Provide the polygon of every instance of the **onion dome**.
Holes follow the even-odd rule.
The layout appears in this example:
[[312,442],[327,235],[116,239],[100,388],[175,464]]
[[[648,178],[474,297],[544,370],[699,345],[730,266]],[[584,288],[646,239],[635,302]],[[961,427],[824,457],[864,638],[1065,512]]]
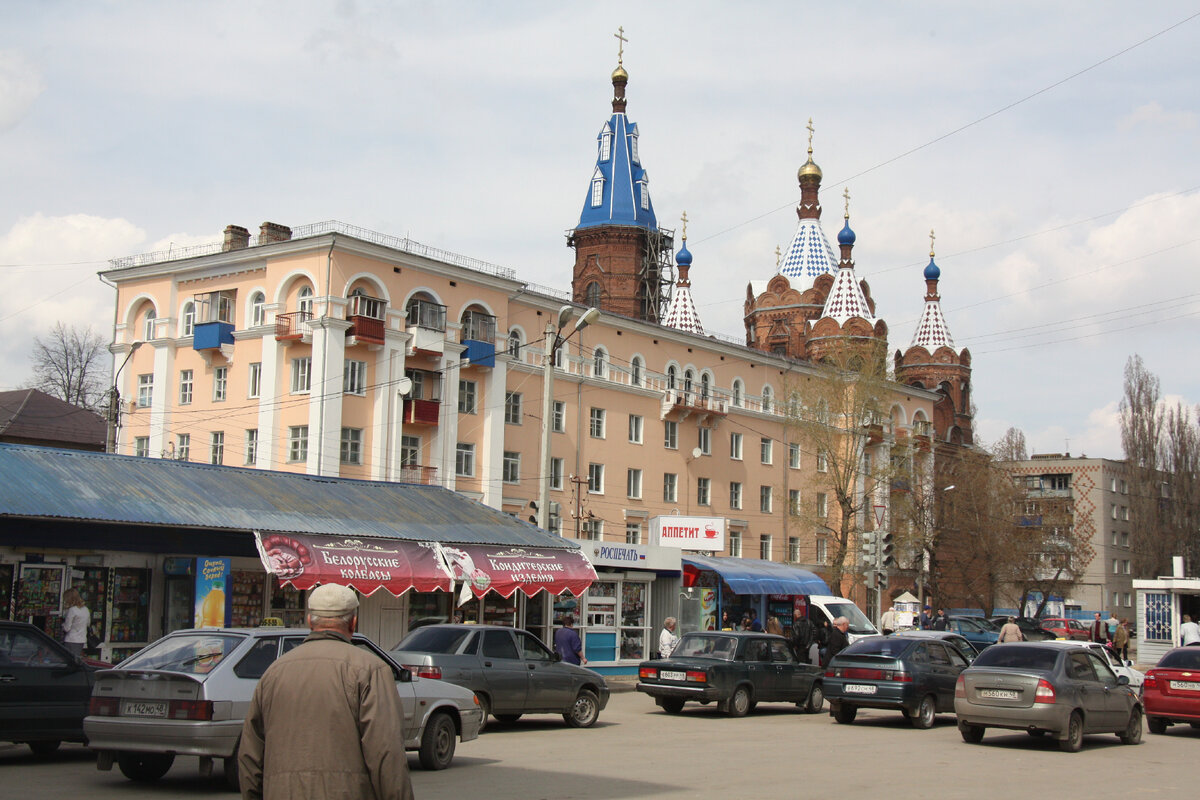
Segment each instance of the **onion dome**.
[[856,236],[854,232],[850,227],[848,217],[845,221],[843,229],[839,233],[837,238],[840,245],[853,245],[856,240]]
[[924,278],[927,280],[932,280],[937,281],[940,277],[940,268],[937,266],[931,253],[929,264],[924,268]]
[[681,247],[676,256],[676,263],[680,266],[689,266],[692,262],[692,255],[686,246],[686,238],[685,238]]
[[629,76],[627,71],[624,69],[623,65],[619,65],[614,70],[611,77],[614,82],[621,81],[628,81]]
[[685,211],[682,216],[682,245],[676,256],[679,276],[673,290],[669,306],[662,323],[664,326],[702,335],[704,331],[699,318],[691,292],[689,274],[692,257],[686,246],[687,230],[687,216]]
[[808,159],[804,165],[799,169],[797,174],[798,180],[802,182],[807,178],[814,178],[818,181],[822,180],[823,175],[822,171],[818,165],[812,160],[812,152],[810,148]]
[[955,350],[954,343],[940,308],[940,296],[938,290],[938,283],[941,271],[934,261],[933,241],[936,237],[931,229],[930,236],[931,240],[930,261],[923,273],[926,283],[925,305],[913,337],[910,347],[923,346],[930,354],[942,346]]

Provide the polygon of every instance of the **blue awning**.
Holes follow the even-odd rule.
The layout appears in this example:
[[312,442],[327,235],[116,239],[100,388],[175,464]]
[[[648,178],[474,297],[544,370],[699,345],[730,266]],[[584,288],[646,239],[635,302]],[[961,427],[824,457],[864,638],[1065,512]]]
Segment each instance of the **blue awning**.
[[689,565],[695,569],[717,572],[733,591],[741,595],[773,594],[796,595],[830,595],[830,590],[825,581],[810,571],[770,561],[729,557],[718,558],[693,555],[684,555],[681,560],[686,569]]

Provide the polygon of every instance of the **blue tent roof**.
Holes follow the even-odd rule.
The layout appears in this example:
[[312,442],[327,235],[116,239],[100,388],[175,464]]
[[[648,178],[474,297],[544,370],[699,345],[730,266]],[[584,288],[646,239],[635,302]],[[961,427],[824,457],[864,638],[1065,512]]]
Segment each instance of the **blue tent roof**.
[[774,594],[795,595],[830,595],[830,590],[825,581],[810,571],[771,561],[727,557],[721,558],[692,555],[683,555],[682,563],[699,569],[717,572],[733,591],[742,595]]

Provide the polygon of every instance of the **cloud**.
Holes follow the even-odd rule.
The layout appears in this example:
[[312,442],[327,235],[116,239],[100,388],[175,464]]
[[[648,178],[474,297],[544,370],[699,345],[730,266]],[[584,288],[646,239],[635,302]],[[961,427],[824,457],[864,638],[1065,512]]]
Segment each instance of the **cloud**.
[[1147,128],[1170,132],[1183,132],[1195,130],[1200,122],[1200,115],[1193,112],[1184,111],[1168,112],[1158,102],[1154,101],[1138,107],[1134,111],[1118,120],[1116,129],[1124,134],[1139,128]]
[[36,69],[22,58],[20,54],[10,51],[0,51],[0,132],[15,128],[25,116],[32,105],[45,88],[42,78]]

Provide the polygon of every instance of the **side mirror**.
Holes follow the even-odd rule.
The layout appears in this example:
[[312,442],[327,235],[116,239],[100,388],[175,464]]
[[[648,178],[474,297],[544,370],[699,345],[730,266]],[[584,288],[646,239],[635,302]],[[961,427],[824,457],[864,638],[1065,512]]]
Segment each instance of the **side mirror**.
[[1129,677],[1125,675],[1120,675],[1117,679],[1117,685],[1128,685],[1130,682]]
[[399,668],[397,682],[404,683],[411,683],[413,678],[412,672],[405,668]]
[[551,661],[555,663],[562,661],[562,656],[558,652],[554,652],[551,657]]

